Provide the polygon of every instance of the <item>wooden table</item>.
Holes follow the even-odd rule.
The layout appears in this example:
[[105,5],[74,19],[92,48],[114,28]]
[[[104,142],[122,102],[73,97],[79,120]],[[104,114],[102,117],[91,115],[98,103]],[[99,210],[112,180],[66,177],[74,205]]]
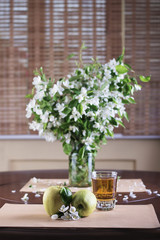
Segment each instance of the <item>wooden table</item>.
[[[50,239],[54,240],[61,239],[99,239],[110,239],[108,240],[117,239],[142,239],[160,239],[160,229],[102,229],[80,228],[82,229],[74,228],[68,229],[44,228],[22,228],[0,227],[0,240],[13,239],[37,239],[35,240],[43,239],[47,240]],[[33,177],[42,178],[68,178],[68,170],[35,170],[31,171],[24,171],[4,172],[0,172],[0,208],[6,203],[12,203],[14,204],[19,203],[23,204],[21,197],[23,197],[24,193],[19,191],[25,184],[29,179]],[[160,193],[160,172],[131,171],[118,171],[118,175],[122,178],[127,179],[141,178],[146,186],[147,189],[156,190]],[[121,197],[117,196],[118,204],[153,204],[158,218],[160,222],[160,197],[154,194],[150,195],[146,193],[136,193],[137,198],[127,202],[124,202]],[[29,200],[28,204],[42,203],[42,198],[35,198],[34,193],[29,193]],[[12,194],[12,190],[16,190],[16,193]]]

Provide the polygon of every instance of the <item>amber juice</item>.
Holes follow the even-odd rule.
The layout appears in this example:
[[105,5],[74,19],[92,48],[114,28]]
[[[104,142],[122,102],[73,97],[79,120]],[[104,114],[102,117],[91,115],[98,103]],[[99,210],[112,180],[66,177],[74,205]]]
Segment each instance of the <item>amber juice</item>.
[[105,177],[103,178],[92,178],[92,182],[93,192],[95,195],[98,201],[114,201],[116,197],[116,190],[117,182],[117,178],[111,177],[105,178]]

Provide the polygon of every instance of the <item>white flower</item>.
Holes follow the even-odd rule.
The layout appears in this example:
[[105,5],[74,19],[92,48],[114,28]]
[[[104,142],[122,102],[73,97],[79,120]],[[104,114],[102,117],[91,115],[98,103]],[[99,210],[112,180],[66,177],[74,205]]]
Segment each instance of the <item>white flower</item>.
[[[71,214],[71,216],[72,220],[76,220],[80,219],[79,215],[77,214]],[[78,212],[77,211],[77,213],[78,213]]]
[[72,115],[70,117],[71,120],[72,118],[76,121],[83,116],[77,111],[78,110],[74,107],[73,106]]
[[36,193],[35,196],[36,198],[40,198],[38,197],[42,196],[38,193]]
[[91,135],[90,137],[86,137],[88,138],[82,140],[82,144],[83,143],[86,145],[91,145],[94,141],[94,139]]
[[30,118],[32,114],[32,109],[35,107],[36,101],[34,97],[33,100],[32,98],[26,107],[27,114],[26,115],[27,118]]
[[56,94],[58,90],[58,87],[55,83],[53,87],[54,88],[50,88],[49,93],[52,98],[55,94]]
[[114,66],[115,68],[117,64],[118,66],[119,62],[116,62],[115,58],[113,58],[113,59],[109,61],[108,66],[112,69]]
[[64,90],[64,88],[62,86],[62,82],[61,81],[57,81],[56,86],[57,84],[57,93],[58,91],[59,95],[62,95]]
[[41,101],[42,101],[43,97],[44,99],[45,94],[45,90],[40,90],[42,91],[38,91],[35,95],[35,99]]
[[75,211],[75,212],[68,213],[71,211],[67,212],[69,211],[63,213],[65,214],[62,216],[61,215],[61,219],[66,220],[78,220],[80,218],[78,214],[79,213]]
[[37,105],[33,108],[33,111],[38,115],[42,115],[43,114],[41,108],[40,110],[40,106],[38,105]]
[[135,83],[134,87],[136,91],[137,91],[141,90],[142,87],[140,85],[136,84]]
[[84,137],[86,134],[86,130],[82,130],[84,131],[82,133]]
[[69,209],[69,206],[65,207],[65,205],[62,205],[59,210],[59,211],[64,213],[65,212]]
[[44,124],[38,123],[35,121],[31,121],[33,122],[29,123],[29,129],[33,130],[34,131],[39,131],[43,125]]
[[71,84],[67,78],[64,82],[63,80],[63,86],[69,89],[72,88],[74,88],[74,86],[72,82]]
[[61,219],[66,220],[72,220],[71,215],[67,212],[66,211],[62,217],[61,215]]
[[83,101],[85,97],[86,99],[87,95],[87,89],[83,87],[81,89],[81,93],[77,96],[74,98],[79,100],[78,101],[79,103]]
[[101,125],[99,129],[101,133],[102,132],[106,132],[106,126]]
[[74,132],[78,131],[78,128],[75,126],[71,126],[70,125],[69,130]]
[[53,108],[59,112],[59,114],[61,117],[62,118],[66,117],[66,114],[63,113],[63,111],[65,108],[65,107],[64,103],[60,104],[61,103],[57,103],[56,106],[56,108]]
[[110,132],[112,132],[114,128],[112,125],[108,125],[107,127]]
[[29,104],[30,108],[34,108],[36,103],[36,100],[34,98],[30,100]]
[[97,122],[92,126],[95,128],[99,129],[100,128],[100,124]]
[[93,105],[97,106],[98,108],[99,106],[99,97],[97,96],[94,97],[90,99],[87,99],[87,103]]
[[34,177],[30,180],[34,183],[38,183],[38,179],[35,177]]
[[70,137],[71,139],[71,135],[72,134],[68,133],[64,135],[65,139],[66,139],[66,143],[69,144],[71,140]]
[[57,103],[56,106],[57,107],[53,109],[57,110],[60,114],[64,109],[65,108],[64,103],[60,104],[61,103]]
[[94,117],[95,115],[95,113],[91,111],[90,111],[86,113],[86,116],[90,117]]
[[44,114],[40,115],[40,117],[42,121],[42,123],[47,123],[48,121],[49,116],[50,112],[48,111],[47,110]]
[[132,198],[136,198],[136,194],[135,194],[131,191],[129,194],[130,197]]
[[54,220],[58,219],[58,215],[56,214],[55,214],[51,216],[51,219]]
[[47,125],[47,129],[51,129],[53,125],[50,121]]
[[47,130],[41,135],[44,136],[45,140],[49,142],[53,142],[57,139],[55,135],[54,136],[53,132],[51,132]]
[[25,202],[23,203],[27,203],[29,199],[28,194],[29,193],[25,193],[25,195],[20,199],[23,201]]
[[50,116],[50,119],[49,119],[51,123],[52,123],[54,127],[56,127],[60,126],[60,121],[59,123],[58,119],[53,116]]
[[37,76],[33,78],[33,80],[32,84],[36,86],[37,85],[39,85],[43,83],[40,76]]
[[71,206],[69,210],[70,213],[76,213],[77,214],[79,212],[76,212],[76,208],[73,206]]
[[30,118],[32,116],[32,112],[31,109],[27,109],[26,118]]
[[105,69],[104,67],[105,73],[104,71],[105,77],[104,76],[105,80],[112,78],[111,77],[111,71],[107,68],[109,67],[104,65]]
[[65,96],[64,104],[65,103],[66,104],[70,102],[70,100],[68,96]]

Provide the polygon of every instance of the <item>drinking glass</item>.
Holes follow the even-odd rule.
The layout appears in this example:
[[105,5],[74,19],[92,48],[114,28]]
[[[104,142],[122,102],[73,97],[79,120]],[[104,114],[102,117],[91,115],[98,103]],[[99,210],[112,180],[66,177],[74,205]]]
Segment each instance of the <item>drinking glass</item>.
[[115,171],[93,171],[92,174],[92,184],[93,192],[95,195],[97,199],[97,204],[96,208],[100,210],[110,210],[114,209],[116,200],[117,179],[117,172]]

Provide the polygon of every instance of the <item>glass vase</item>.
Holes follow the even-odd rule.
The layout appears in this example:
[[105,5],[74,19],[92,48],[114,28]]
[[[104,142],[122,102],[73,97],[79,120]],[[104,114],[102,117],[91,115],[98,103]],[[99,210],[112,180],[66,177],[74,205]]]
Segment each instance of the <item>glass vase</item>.
[[78,147],[70,154],[69,159],[69,185],[73,187],[87,187],[91,186],[92,180],[91,182],[92,171],[94,171],[95,167],[95,158],[91,152],[85,152],[82,157],[79,157],[79,151],[80,149]]

